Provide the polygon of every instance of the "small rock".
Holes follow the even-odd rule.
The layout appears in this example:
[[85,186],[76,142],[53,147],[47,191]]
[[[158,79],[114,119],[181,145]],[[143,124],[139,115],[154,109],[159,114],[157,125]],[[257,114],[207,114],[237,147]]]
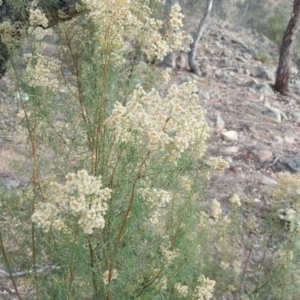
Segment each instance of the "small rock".
[[263,176],[262,180],[262,184],[270,186],[277,186],[278,184],[279,183],[275,180],[269,177],[265,176]]
[[191,76],[184,76],[186,77],[182,77],[180,81],[180,83],[186,83],[194,81],[193,80]]
[[242,54],[243,58],[246,58],[244,59],[248,60],[252,59],[252,55],[248,53],[244,53]]
[[294,136],[289,135],[285,135],[284,137],[284,141],[288,144],[294,144],[295,143],[295,139]]
[[290,81],[291,86],[295,87],[299,87],[300,83],[300,80],[296,80],[294,79]]
[[9,189],[18,187],[20,184],[20,180],[17,179],[7,178],[3,180],[4,185]]
[[20,92],[15,92],[13,95],[16,100],[28,101],[30,98],[28,94],[24,92],[18,93]]
[[275,135],[274,136],[273,134],[272,139],[274,139],[274,141],[280,144],[282,144],[284,140],[281,136]]
[[249,47],[248,52],[251,56],[253,59],[256,55],[256,53],[254,49],[252,48],[250,48]]
[[293,74],[297,75],[299,72],[298,68],[295,66],[291,66],[291,69],[290,69],[292,76]]
[[23,119],[25,116],[25,112],[22,108],[17,114],[17,117],[21,119]]
[[220,60],[220,65],[223,67],[227,68],[234,67],[236,64],[235,60],[233,60],[233,59],[229,57],[225,57],[225,58]]
[[225,75],[223,74],[227,75],[220,70],[217,70],[215,73],[216,78],[220,79]]
[[203,77],[210,76],[208,77],[212,76],[213,70],[212,71],[212,66],[206,61],[200,65],[202,66],[200,67],[201,71]]
[[228,156],[224,157],[224,159],[230,164],[234,163],[233,162],[233,161],[232,157]]
[[217,41],[215,41],[214,44],[217,48],[221,49],[224,47]]
[[222,118],[219,112],[217,114],[216,127],[221,130],[224,129],[225,125],[225,122]]
[[216,78],[221,80],[223,82],[229,84],[232,82],[232,78],[228,75],[220,70],[216,71],[215,74]]
[[244,69],[243,71],[243,75],[244,74],[249,76],[250,74],[250,70],[246,69]]
[[240,149],[236,146],[233,146],[229,147],[225,147],[223,148],[223,152],[228,154],[231,153],[237,153],[239,150]]
[[208,92],[200,90],[199,89],[197,93],[200,98],[203,99],[209,100],[210,98],[210,94]]
[[267,69],[263,66],[258,66],[254,71],[252,74],[252,75],[263,79],[270,80],[274,81],[275,79],[275,72]]
[[280,110],[280,109],[272,107],[267,107],[268,109],[264,111],[262,111],[262,114],[265,115],[270,116],[276,119],[276,120],[279,124],[282,120],[286,120],[288,119],[285,113]]
[[[246,64],[247,62],[247,60],[240,56],[238,56],[237,55],[236,60],[242,62]],[[250,75],[250,72],[249,73]]]
[[254,201],[252,202],[257,203],[261,203],[261,200],[257,198],[256,198],[252,200]]
[[252,260],[257,263],[258,262],[262,262],[262,259],[263,261],[265,255],[265,251],[255,251],[255,255],[253,256]]
[[294,171],[296,172],[300,172],[300,157],[293,157],[288,159],[287,159],[285,163]]
[[223,53],[221,54],[225,57],[230,57],[228,58],[233,57],[234,54],[232,52],[230,48],[225,48],[227,47],[223,48]]
[[300,112],[297,112],[293,113],[293,115],[299,122],[300,120]]
[[274,91],[273,90],[268,84],[262,83],[256,83],[258,84],[254,84],[253,87],[255,90],[262,94],[269,95],[274,95]]
[[235,131],[224,131],[226,132],[222,132],[222,136],[226,138],[225,139],[232,141],[234,141],[238,140],[238,133]]
[[253,152],[254,154],[260,162],[265,162],[269,160],[273,157],[273,153],[271,151],[267,150],[258,150]]

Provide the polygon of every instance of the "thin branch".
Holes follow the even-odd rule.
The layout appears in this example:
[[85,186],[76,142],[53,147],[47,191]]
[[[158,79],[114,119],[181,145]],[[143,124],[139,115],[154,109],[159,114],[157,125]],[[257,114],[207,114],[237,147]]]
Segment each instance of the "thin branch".
[[191,49],[188,56],[188,62],[191,72],[195,73],[199,76],[200,72],[197,66],[196,67],[195,58],[196,48],[199,41],[202,36],[207,25],[207,20],[210,15],[212,8],[213,4],[213,0],[207,0],[207,5],[205,13],[202,19],[199,24],[194,40],[190,47]]
[[5,263],[9,272],[7,275],[9,275],[11,281],[13,285],[18,298],[18,299],[22,300],[22,298],[18,290],[16,283],[14,279],[13,272],[12,274],[11,270],[8,257],[6,252],[2,237],[2,235],[0,232],[0,246],[3,257],[4,257]]

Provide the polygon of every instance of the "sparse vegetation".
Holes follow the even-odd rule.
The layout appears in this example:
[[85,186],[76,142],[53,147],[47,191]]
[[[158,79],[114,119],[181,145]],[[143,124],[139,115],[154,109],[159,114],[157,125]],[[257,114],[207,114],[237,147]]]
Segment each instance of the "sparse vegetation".
[[274,62],[272,56],[271,57],[270,53],[266,52],[259,52],[257,53],[256,54],[255,59],[262,62],[262,63],[269,64]]
[[267,30],[263,30],[268,38],[274,42],[279,46],[281,45],[283,34],[286,28],[287,24],[289,20],[290,9],[286,6],[288,5],[280,4],[276,6],[275,5],[274,9],[267,22]]

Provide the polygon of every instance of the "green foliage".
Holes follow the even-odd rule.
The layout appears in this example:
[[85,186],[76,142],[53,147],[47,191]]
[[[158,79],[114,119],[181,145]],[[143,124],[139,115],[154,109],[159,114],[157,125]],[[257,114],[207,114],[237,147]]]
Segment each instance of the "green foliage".
[[[163,37],[159,31],[163,23],[152,18],[148,23],[139,22],[153,16],[156,12],[146,7],[137,11],[134,5],[130,9],[132,15],[128,15],[125,1],[124,15],[119,16],[119,4],[114,8],[108,0],[106,11],[94,16],[95,11],[59,25],[56,30],[60,43],[49,57],[43,53],[44,44],[40,39],[44,33],[39,25],[48,23],[46,17],[36,5],[32,5],[30,28],[27,38],[26,51],[21,60],[18,53],[11,53],[15,80],[15,94],[24,113],[24,118],[21,131],[27,135],[31,158],[31,164],[26,172],[33,174],[29,187],[1,200],[6,228],[0,232],[5,243],[1,245],[2,254],[10,258],[4,261],[12,279],[16,276],[14,270],[30,270],[27,277],[28,285],[34,288],[34,299],[175,299],[180,297],[179,287],[183,286],[188,298],[193,299],[194,292],[201,296],[201,289],[213,292],[214,281],[205,278],[207,271],[199,257],[199,247],[203,239],[201,231],[196,232],[202,209],[197,201],[200,184],[205,181],[207,166],[197,171],[197,180],[191,176],[195,169],[194,160],[203,161],[206,148],[207,126],[203,110],[199,107],[194,84],[173,85],[168,88],[162,83],[167,81],[169,75],[153,66],[128,58],[124,48],[138,44],[148,57],[162,58],[173,46],[172,41],[178,45],[186,36],[173,34],[174,29],[179,30],[182,17],[178,5],[172,11],[170,33]],[[15,224],[21,224],[18,240],[13,250],[7,242]],[[148,26],[147,30],[130,24],[130,17],[141,26]],[[162,48],[151,47],[157,42]],[[109,24],[118,17],[120,22]],[[119,35],[125,26],[124,36]],[[143,29],[147,35],[147,40],[143,35]],[[147,45],[150,36],[152,41]]]
[[238,1],[234,0],[230,0],[225,2],[221,0],[215,0],[214,3],[215,10],[219,17],[223,19],[238,25],[239,26],[244,26],[250,28],[257,29],[260,25],[264,23],[264,19],[268,13],[269,6],[266,2],[257,0],[246,0],[248,1],[240,0]]
[[269,64],[273,63],[273,59],[269,52],[263,51],[256,53],[255,59],[262,62],[262,63]]
[[290,8],[283,4],[278,4],[274,9],[267,22],[268,26],[267,25],[267,30],[265,30],[265,34],[273,41],[280,46],[281,44],[283,35],[288,23],[290,14]]

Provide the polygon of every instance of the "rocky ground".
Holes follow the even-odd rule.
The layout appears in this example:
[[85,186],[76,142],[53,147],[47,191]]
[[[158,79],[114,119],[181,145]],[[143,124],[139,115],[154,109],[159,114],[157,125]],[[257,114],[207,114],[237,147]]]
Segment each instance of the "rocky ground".
[[[237,29],[224,24],[212,23],[199,46],[198,59],[203,75],[199,80],[199,94],[206,110],[211,130],[210,151],[213,156],[223,156],[230,164],[230,168],[223,174],[213,176],[210,189],[210,195],[222,201],[228,199],[233,193],[237,193],[245,202],[254,201],[262,210],[269,206],[268,199],[261,194],[265,186],[277,186],[278,172],[300,172],[300,133],[299,129],[300,121],[300,82],[297,78],[298,71],[296,67],[292,68],[292,79],[290,85],[290,93],[284,96],[274,92],[272,88],[275,78],[275,74],[278,58],[278,47],[260,34],[254,34],[244,29]],[[267,63],[259,61],[260,57],[268,57]],[[182,71],[178,71],[178,76],[185,78]]]
[[256,195],[257,202],[264,206],[263,200],[258,201],[260,197],[259,192],[262,186],[271,186],[277,184],[276,180],[278,172],[300,172],[300,134],[299,130],[300,120],[300,80],[297,79],[298,73],[296,66],[293,67],[290,85],[290,93],[283,96],[273,91],[272,86],[275,80],[275,73],[279,55],[277,46],[262,35],[243,29],[238,29],[226,24],[212,23],[205,34],[199,46],[197,60],[202,73],[202,77],[196,78],[185,70],[178,69],[174,77],[177,82],[182,82],[194,79],[198,81],[199,95],[206,110],[211,130],[210,151],[212,155],[224,157],[230,164],[230,168],[224,174],[213,177],[210,190],[211,196],[220,199],[228,197],[235,191],[247,198]]
[[[279,48],[263,35],[222,23],[213,22],[208,28],[199,45],[197,58],[202,74],[198,79],[183,69],[178,69],[173,79],[177,82],[182,82],[194,79],[198,82],[200,98],[203,106],[206,110],[209,124],[211,129],[211,136],[209,144],[209,153],[213,156],[222,156],[231,166],[223,173],[213,173],[205,202],[208,213],[213,199],[217,199],[221,203],[224,216],[231,213],[232,207],[228,200],[236,193],[241,200],[242,206],[240,219],[243,229],[241,235],[233,248],[242,263],[243,272],[249,280],[245,287],[245,291],[254,291],[259,285],[256,281],[253,270],[259,270],[264,263],[266,268],[270,267],[275,259],[278,243],[283,241],[279,234],[276,238],[265,228],[266,221],[276,217],[284,222],[288,220],[295,211],[292,202],[283,198],[278,201],[271,192],[278,186],[278,176],[280,172],[287,172],[292,174],[300,172],[300,97],[298,73],[297,67],[293,64],[290,85],[290,92],[286,95],[281,95],[273,91],[272,86],[275,81],[275,75],[279,54]],[[223,295],[222,300],[231,300],[243,299],[235,293],[231,295]],[[268,299],[274,299],[271,295]]]
[[[285,96],[275,93],[271,87],[274,82],[276,66],[278,58],[278,47],[262,35],[240,28],[235,28],[230,25],[213,21],[206,31],[198,47],[197,61],[203,75],[197,78],[184,68],[174,70],[172,74],[172,81],[180,83],[194,79],[198,82],[200,100],[207,113],[208,121],[211,128],[211,136],[209,148],[210,154],[214,156],[222,156],[230,163],[230,167],[222,174],[212,174],[207,200],[207,206],[214,197],[220,201],[225,214],[231,209],[227,201],[234,193],[239,195],[242,202],[245,221],[254,215],[259,219],[272,210],[272,197],[265,193],[266,189],[278,185],[278,172],[288,172],[293,173],[300,172],[300,80],[296,79],[298,70],[293,66],[293,78],[290,84],[291,92]],[[24,145],[24,136],[15,134],[23,117],[22,111],[14,102],[16,97],[11,94],[11,81],[9,72],[1,79],[0,88],[0,182],[7,187],[26,186],[27,182],[19,174],[13,166],[17,163],[25,166],[30,159],[30,155]],[[0,299],[14,299],[13,289],[2,270],[0,265]],[[254,262],[259,260],[260,250],[251,258]],[[257,233],[257,242],[261,238]]]
[[[211,128],[210,152],[214,155],[222,155],[231,165],[224,175],[213,178],[211,192],[219,198],[228,197],[233,190],[245,195],[246,199],[253,191],[259,199],[259,190],[264,185],[270,186],[275,185],[278,172],[300,172],[300,134],[299,130],[300,118],[300,81],[296,79],[298,71],[296,67],[291,68],[293,72],[290,87],[290,93],[284,97],[272,90],[278,58],[278,47],[263,36],[258,34],[251,34],[248,30],[232,28],[228,25],[212,23],[198,48],[198,60],[204,77],[199,78],[200,96],[203,100]],[[258,60],[262,54],[269,57],[267,64]],[[178,77],[185,78],[183,75],[184,71],[178,71]],[[226,191],[228,184],[230,189]],[[224,195],[220,194],[223,189]]]

